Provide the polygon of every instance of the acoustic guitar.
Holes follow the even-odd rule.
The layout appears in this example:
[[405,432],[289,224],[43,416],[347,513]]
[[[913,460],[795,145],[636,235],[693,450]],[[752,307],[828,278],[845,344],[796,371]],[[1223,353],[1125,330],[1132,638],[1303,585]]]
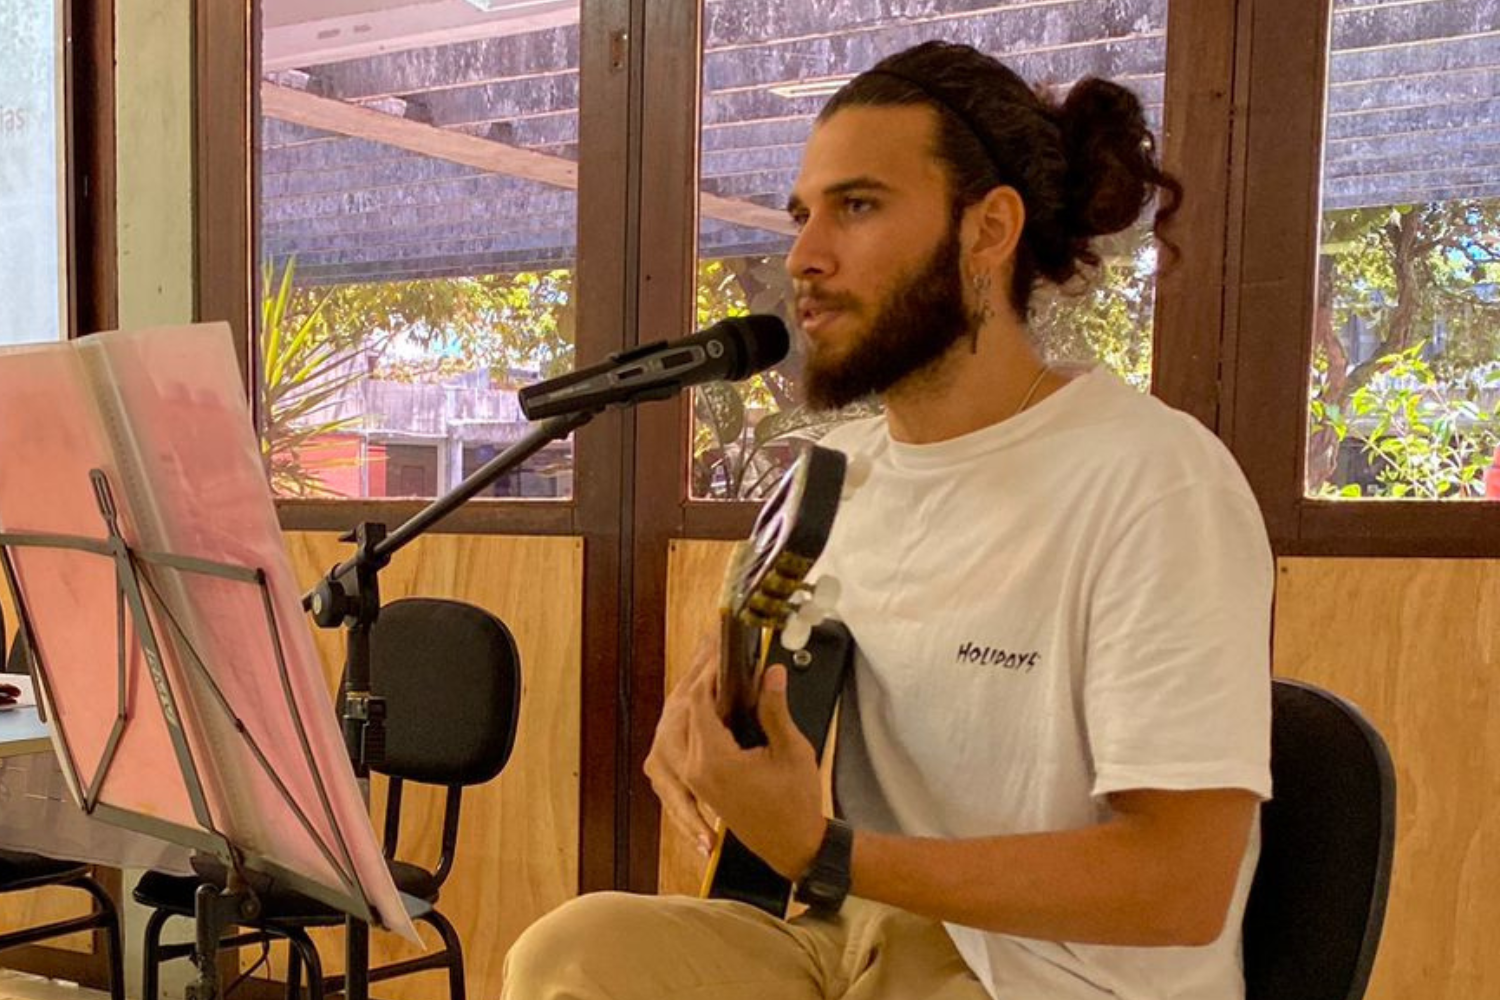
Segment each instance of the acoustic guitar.
[[[853,656],[853,642],[842,623],[822,620],[836,600],[836,582],[826,576],[810,587],[807,576],[827,541],[846,483],[847,464],[843,454],[813,445],[801,454],[762,507],[749,538],[738,544],[731,558],[720,603],[721,648],[718,669],[718,711],[742,747],[764,746],[767,740],[757,717],[757,700],[765,667],[776,662],[788,668],[788,702],[794,720],[821,758],[840,691]],[[721,829],[705,877],[702,895],[742,901],[784,918],[791,898],[792,884],[742,844],[732,833]]]

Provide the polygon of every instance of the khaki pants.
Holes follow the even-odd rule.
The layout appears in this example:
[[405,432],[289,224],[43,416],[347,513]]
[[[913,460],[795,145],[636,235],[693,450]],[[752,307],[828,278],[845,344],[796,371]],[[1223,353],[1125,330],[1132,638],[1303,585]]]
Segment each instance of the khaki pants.
[[835,922],[805,918],[785,923],[747,905],[719,900],[602,893],[577,898],[528,928],[507,956],[501,1000],[849,1000],[988,1000],[988,994],[957,954],[941,924],[878,904],[850,898]]

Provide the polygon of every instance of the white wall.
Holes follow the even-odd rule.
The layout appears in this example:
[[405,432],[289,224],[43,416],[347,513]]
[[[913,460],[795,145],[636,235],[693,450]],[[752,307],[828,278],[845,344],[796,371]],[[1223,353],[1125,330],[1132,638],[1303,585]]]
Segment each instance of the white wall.
[[192,0],[123,0],[117,3],[117,156],[120,324],[123,329],[191,321],[193,308],[192,115],[191,93],[192,55]]

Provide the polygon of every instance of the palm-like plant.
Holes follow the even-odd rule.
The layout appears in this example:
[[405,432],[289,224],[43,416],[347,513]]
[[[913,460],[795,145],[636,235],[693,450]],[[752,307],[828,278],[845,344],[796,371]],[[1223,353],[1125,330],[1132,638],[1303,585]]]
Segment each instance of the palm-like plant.
[[278,279],[271,261],[263,265],[263,294],[260,336],[260,408],[263,458],[276,495],[306,497],[335,495],[305,454],[323,438],[358,425],[360,416],[324,418],[348,389],[367,376],[358,361],[369,348],[366,338],[341,338],[330,330],[323,313],[329,297],[325,296],[301,316],[291,316],[295,262],[289,259]]
[[722,500],[762,500],[793,459],[794,449],[785,446],[800,441],[816,441],[840,423],[880,412],[874,403],[858,403],[839,411],[818,411],[799,404],[767,414],[748,428],[748,414],[741,388],[724,382],[715,382],[696,387],[693,397],[698,416],[692,471],[694,496]]

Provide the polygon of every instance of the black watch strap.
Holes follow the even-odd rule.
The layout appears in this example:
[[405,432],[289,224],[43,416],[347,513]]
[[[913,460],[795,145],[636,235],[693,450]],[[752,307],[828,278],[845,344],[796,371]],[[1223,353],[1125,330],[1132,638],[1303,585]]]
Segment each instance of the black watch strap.
[[850,890],[853,830],[848,824],[836,818],[829,818],[821,844],[809,868],[797,882],[794,898],[807,906],[815,915],[829,917],[837,914]]

